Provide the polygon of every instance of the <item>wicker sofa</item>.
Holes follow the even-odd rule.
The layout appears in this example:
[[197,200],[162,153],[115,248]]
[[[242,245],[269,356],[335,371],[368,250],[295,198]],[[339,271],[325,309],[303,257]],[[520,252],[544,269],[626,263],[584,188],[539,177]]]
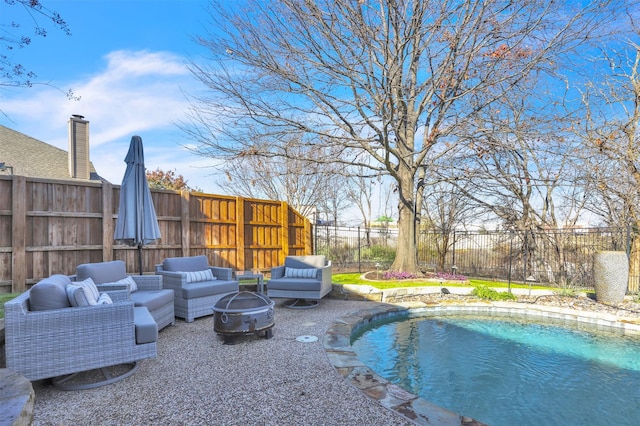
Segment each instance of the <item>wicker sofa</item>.
[[156,273],[162,275],[165,288],[175,290],[175,315],[187,322],[193,322],[195,318],[214,314],[212,309],[216,302],[227,294],[239,291],[238,281],[232,279],[232,269],[221,267],[209,267],[207,256],[201,255],[200,256],[165,258],[162,263],[156,266]]
[[289,298],[294,300],[285,303],[286,307],[297,308],[313,307],[317,305],[318,301],[332,290],[332,269],[331,262],[321,255],[310,255],[306,256],[286,256],[284,265],[271,268],[271,278],[267,283],[267,296],[275,298]]
[[[30,380],[57,378],[62,385],[66,375],[122,364],[134,363],[143,359],[156,357],[157,326],[146,308],[142,307],[136,308],[129,299],[126,291],[107,292],[112,303],[87,306],[70,306],[66,287],[72,282],[66,275],[54,275],[40,281],[29,290],[5,304],[5,331],[7,368],[20,374]],[[77,388],[90,388],[114,382],[133,373],[134,369],[124,375]]]
[[[162,276],[157,275],[127,275],[125,262],[119,259],[114,261],[82,264],[76,267],[75,279],[80,281],[90,277],[101,291],[118,290],[129,290],[131,299],[135,306],[143,306],[147,308],[156,322],[159,330],[175,323],[174,308],[174,292],[163,288]],[[132,290],[126,280],[134,280],[136,289]]]

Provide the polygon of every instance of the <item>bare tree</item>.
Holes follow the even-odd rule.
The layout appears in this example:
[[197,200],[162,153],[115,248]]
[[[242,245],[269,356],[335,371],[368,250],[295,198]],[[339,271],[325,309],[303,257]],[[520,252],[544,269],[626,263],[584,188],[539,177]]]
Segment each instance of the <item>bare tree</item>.
[[[227,162],[224,170],[225,181],[218,182],[220,186],[234,193],[253,198],[264,198],[285,201],[305,216],[310,217],[317,213],[319,207],[325,210],[342,198],[336,193],[339,189],[344,188],[346,179],[337,165],[316,160],[331,154],[326,149],[300,144],[297,138],[291,138],[287,144],[273,150],[282,149],[286,151],[280,156],[274,155],[269,157],[252,154],[243,155]],[[334,210],[330,211],[338,210],[339,203]]]
[[[623,228],[631,226],[635,229],[640,229],[640,133],[640,27],[634,20],[638,15],[629,14],[633,31],[627,33],[618,48],[604,51],[601,60],[607,65],[608,71],[602,80],[593,83],[585,88],[583,95],[584,107],[587,113],[582,125],[576,129],[584,142],[583,162],[585,166],[581,169],[585,181],[597,196],[589,206],[590,210],[601,218],[605,224]],[[640,239],[633,238],[630,259],[631,288],[637,292],[640,287]]]
[[[72,35],[67,24],[60,14],[45,7],[40,0],[0,0],[4,4],[3,15],[10,11],[11,20],[7,20],[0,25],[0,67],[0,86],[11,87],[31,87],[36,81],[37,75],[13,59],[13,54],[18,50],[25,48],[31,44],[33,36],[46,38],[48,32],[47,25],[42,22],[47,22],[55,28],[60,30],[67,35]],[[66,94],[69,99],[78,99],[70,89]]]
[[[459,160],[458,178],[452,181],[478,206],[496,216],[506,229],[512,230],[521,239],[523,268],[527,276],[537,276],[549,270],[549,262],[553,264],[552,270],[559,271],[558,277],[545,276],[551,283],[558,279],[567,282],[564,233],[553,232],[559,228],[574,226],[583,210],[584,196],[581,200],[575,195],[583,193],[582,182],[574,179],[580,145],[568,131],[573,116],[566,113],[562,101],[562,92],[556,101],[547,95],[544,100],[534,94],[541,88],[537,85],[532,85],[520,95],[495,101],[493,107],[477,115],[476,120],[469,124],[469,143],[465,145],[465,157]],[[541,246],[554,246],[555,257],[542,259],[539,255]]]
[[615,226],[624,226],[631,222],[640,225],[640,195],[637,190],[640,184],[640,45],[630,44],[631,49],[615,58],[609,57],[611,68],[611,75],[599,85],[588,88],[584,94],[584,104],[587,111],[587,117],[581,130],[585,148],[583,173],[587,180],[599,195],[598,203],[590,206],[593,213],[600,216],[605,223]]
[[374,173],[390,175],[397,187],[399,231],[397,255],[390,269],[417,272],[416,232],[423,187],[417,184],[423,165],[445,152],[461,122],[490,106],[496,98],[507,96],[533,72],[543,72],[594,33],[596,24],[602,26],[613,9],[610,1],[595,1],[588,4],[534,0],[524,2],[457,0],[282,0],[275,2],[248,0],[229,7],[226,2],[217,2],[210,16],[216,31],[198,40],[210,52],[211,62],[191,65],[194,75],[210,89],[207,95],[197,98],[189,121],[181,126],[209,155],[234,157],[248,152],[270,157],[287,134],[303,132],[305,144],[351,151],[351,158],[323,159],[370,167]]
[[336,226],[340,224],[342,217],[342,213],[349,205],[347,195],[347,188],[350,183],[349,179],[340,174],[335,174],[332,178],[326,181],[322,191],[324,195],[319,206],[319,213],[326,215],[327,221]]
[[422,208],[423,216],[421,231],[426,232],[434,231],[433,238],[438,256],[437,271],[444,271],[446,256],[449,251],[456,241],[454,236],[455,230],[462,228],[471,221],[473,217],[477,217],[478,213],[470,199],[455,185],[445,182],[440,182],[429,186],[425,194]]
[[509,98],[499,103],[501,109],[500,113],[491,111],[480,120],[473,124],[475,128],[469,131],[463,157],[456,160],[457,174],[452,181],[470,198],[478,205],[495,214],[506,228],[522,232],[534,229],[554,228],[575,223],[581,211],[580,207],[564,211],[568,216],[559,218],[555,197],[563,198],[563,189],[577,185],[571,175],[580,146],[569,139],[566,130],[569,118],[546,111],[544,116],[539,115],[538,110],[521,102],[526,97],[518,97],[514,103]]
[[[351,184],[346,187],[346,197],[352,204],[356,206],[362,218],[362,223],[365,229],[369,227],[372,219],[372,211],[373,191],[376,184],[380,182],[380,177],[374,178],[364,175],[360,167],[360,171],[355,173],[350,180]],[[370,243],[368,235],[367,237],[367,244]]]

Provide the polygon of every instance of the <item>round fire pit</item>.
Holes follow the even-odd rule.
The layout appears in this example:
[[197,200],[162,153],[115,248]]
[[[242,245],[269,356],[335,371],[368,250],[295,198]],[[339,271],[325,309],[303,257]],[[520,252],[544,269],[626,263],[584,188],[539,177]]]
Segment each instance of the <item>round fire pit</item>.
[[224,344],[234,344],[236,335],[255,334],[264,331],[267,339],[271,338],[273,334],[271,329],[274,324],[274,307],[275,303],[265,295],[246,291],[241,291],[228,294],[219,300],[212,309],[214,312],[214,331],[220,334],[224,337]]

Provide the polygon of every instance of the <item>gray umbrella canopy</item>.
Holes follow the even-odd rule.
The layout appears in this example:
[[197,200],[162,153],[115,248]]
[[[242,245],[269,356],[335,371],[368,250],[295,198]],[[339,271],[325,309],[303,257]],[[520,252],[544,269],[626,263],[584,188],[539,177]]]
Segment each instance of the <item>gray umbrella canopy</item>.
[[153,242],[161,237],[156,214],[146,176],[142,139],[138,136],[133,136],[125,160],[127,167],[121,184],[119,205],[114,237],[117,242],[138,247],[140,273],[142,276],[142,246]]

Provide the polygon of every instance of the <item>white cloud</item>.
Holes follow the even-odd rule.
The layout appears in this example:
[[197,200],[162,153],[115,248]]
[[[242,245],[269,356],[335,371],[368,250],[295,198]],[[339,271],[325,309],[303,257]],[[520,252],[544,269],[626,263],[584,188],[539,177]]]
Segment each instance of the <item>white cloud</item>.
[[90,123],[90,139],[91,159],[99,174],[115,184],[120,184],[125,168],[124,160],[132,135],[140,135],[143,139],[147,169],[174,170],[185,177],[191,185],[210,191],[214,190],[211,165],[217,160],[197,156],[183,147],[189,142],[174,124],[184,118],[189,105],[183,91],[194,93],[198,90],[198,84],[187,69],[183,58],[167,52],[133,51],[120,50],[112,52],[105,56],[105,68],[80,80],[59,83],[65,87],[71,87],[76,95],[81,97],[80,101],[67,100],[61,91],[45,86],[38,86],[13,92],[2,100],[2,112],[10,118],[0,117],[0,123],[30,136],[66,150],[68,142],[67,123],[71,114],[82,114]]
[[[72,87],[76,95],[81,97],[80,101],[67,100],[61,91],[45,86],[39,86],[15,92],[15,98],[2,101],[2,109],[10,118],[27,127],[33,127],[33,123],[38,123],[38,127],[55,131],[66,128],[66,120],[72,114],[82,114],[93,123],[92,127],[101,137],[94,138],[94,143],[104,143],[115,137],[129,133],[134,129],[143,129],[169,125],[186,112],[187,103],[182,92],[182,88],[195,86],[195,81],[191,76],[181,58],[169,53],[140,51],[116,51],[105,56],[106,68],[84,80],[60,83]],[[54,143],[58,140],[54,135],[49,135],[50,143]]]
[[126,75],[129,77],[155,75],[165,75],[169,76],[182,75],[188,75],[189,73],[182,62],[182,58],[166,52],[130,51],[121,50],[109,53],[106,57],[108,64],[107,72],[102,75],[108,76],[115,76],[114,80],[119,80],[121,75]]

